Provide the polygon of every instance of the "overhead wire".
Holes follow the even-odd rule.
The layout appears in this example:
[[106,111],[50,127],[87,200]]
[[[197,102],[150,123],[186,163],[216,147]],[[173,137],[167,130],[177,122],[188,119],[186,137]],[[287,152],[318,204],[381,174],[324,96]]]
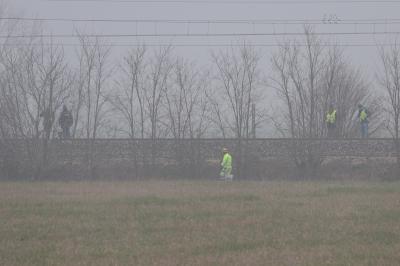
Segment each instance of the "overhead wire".
[[178,0],[42,0],[48,2],[73,2],[77,3],[82,2],[91,2],[114,3],[149,4],[215,4],[240,4],[273,5],[300,4],[400,4],[400,1],[392,0],[324,0],[297,0],[299,1],[291,0],[247,0],[249,1],[241,0]]
[[257,19],[241,20],[237,19],[215,20],[211,19],[197,20],[188,20],[166,19],[85,19],[63,18],[43,18],[21,17],[0,17],[0,20],[32,21],[59,22],[94,22],[117,23],[159,23],[182,24],[269,24],[273,25],[280,24],[323,24],[327,25],[344,24],[366,24],[370,25],[375,24],[400,24],[400,18],[380,19],[341,19],[333,20],[325,19],[327,20],[315,19]]
[[[192,43],[188,44],[180,43],[137,43],[133,44],[111,43],[86,43],[84,44],[89,46],[112,47],[140,47],[144,46],[149,47],[241,47],[245,46],[250,47],[281,47],[286,44],[274,43],[276,44],[256,43],[247,43],[241,44],[235,43],[227,44],[215,44],[207,43],[209,44]],[[399,44],[393,43],[346,43],[322,43],[317,46],[326,47],[365,47],[394,46]],[[79,43],[0,43],[0,46],[12,47],[31,46],[51,46],[58,47],[56,46],[75,47],[82,45]],[[302,43],[291,43],[296,46],[303,47],[309,46],[308,44]]]
[[[93,18],[89,19],[71,18],[48,18],[16,17],[0,17],[0,20],[42,21],[51,22],[94,22],[117,23],[147,23],[200,24],[268,24],[272,25],[287,24],[291,24],[298,25],[302,24],[335,25],[359,25],[363,24],[374,25],[390,25],[400,24],[400,18],[351,19],[278,19],[227,19],[223,20],[213,19],[188,20],[170,19],[109,19]],[[145,37],[225,37],[252,36],[301,36],[307,34],[303,32],[277,32],[250,32],[228,33],[224,32],[216,33],[147,33],[125,34],[86,34],[82,35],[76,34],[30,34],[12,35],[4,36],[0,35],[0,39],[29,38],[75,38],[79,37],[96,38],[114,38]],[[400,4],[400,1],[386,0],[375,1],[371,0],[310,0],[306,1],[302,0],[295,1],[291,0],[272,1],[264,0],[251,0],[247,1],[237,0],[224,0],[226,1],[214,0],[210,1],[206,0],[144,0],[146,1],[137,0],[43,0],[49,2],[96,2],[115,3],[119,2],[134,3],[155,3],[206,4],[308,4],[313,3],[317,4],[338,3],[342,4],[351,3],[391,3]],[[341,35],[345,36],[354,35],[389,35],[400,34],[400,31],[376,31],[374,26],[374,31],[313,32],[312,35]],[[174,46],[188,47],[223,46],[232,46],[232,44],[172,44]],[[369,44],[358,43],[354,44],[336,44],[336,46],[351,46],[363,47],[376,46],[376,44]],[[278,45],[274,44],[255,44],[251,46],[269,47]],[[136,44],[113,44],[110,46],[136,46]],[[170,44],[151,44],[147,46],[169,46]],[[63,43],[62,46],[75,46],[80,44],[67,44]]]
[[[4,35],[0,35],[0,39],[11,38],[74,38],[78,37],[99,38],[115,38],[138,37],[227,37],[250,36],[303,36],[308,34],[304,32],[261,32],[257,33],[253,32],[242,32],[240,33],[147,33],[125,34],[81,34],[83,35],[75,34],[38,34]],[[347,32],[314,32],[309,34],[314,35],[320,35],[324,36],[329,35],[386,35],[400,34],[400,31],[351,31]]]

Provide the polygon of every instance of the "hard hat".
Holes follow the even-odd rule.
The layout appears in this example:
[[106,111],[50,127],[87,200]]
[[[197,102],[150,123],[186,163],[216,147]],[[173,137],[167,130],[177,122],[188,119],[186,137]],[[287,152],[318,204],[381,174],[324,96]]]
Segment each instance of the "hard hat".
[[223,151],[225,153],[229,152],[228,151],[228,149],[227,148],[223,148],[222,152]]

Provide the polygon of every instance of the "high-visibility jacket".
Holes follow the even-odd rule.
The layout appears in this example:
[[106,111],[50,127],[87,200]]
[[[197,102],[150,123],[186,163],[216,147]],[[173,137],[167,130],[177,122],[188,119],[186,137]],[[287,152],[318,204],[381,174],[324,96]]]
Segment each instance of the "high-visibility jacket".
[[330,114],[329,111],[326,117],[326,123],[330,124],[334,124],[336,121],[336,115],[337,111],[335,110],[333,110]]
[[221,166],[225,169],[232,169],[232,157],[229,153],[225,153],[222,161]]
[[360,121],[362,122],[366,122],[368,118],[368,115],[366,110],[364,108],[359,114]]

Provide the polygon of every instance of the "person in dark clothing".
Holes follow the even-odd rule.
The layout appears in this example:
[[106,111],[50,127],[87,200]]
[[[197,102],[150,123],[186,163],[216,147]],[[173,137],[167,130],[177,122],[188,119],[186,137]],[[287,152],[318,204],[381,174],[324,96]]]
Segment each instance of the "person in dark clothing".
[[62,138],[66,139],[70,138],[70,129],[73,124],[73,117],[71,111],[70,112],[64,104],[64,106],[59,118],[59,124],[62,130]]
[[51,134],[52,129],[55,119],[54,112],[53,112],[48,108],[45,109],[45,110],[40,113],[40,117],[43,118],[43,132],[45,137],[49,137]]

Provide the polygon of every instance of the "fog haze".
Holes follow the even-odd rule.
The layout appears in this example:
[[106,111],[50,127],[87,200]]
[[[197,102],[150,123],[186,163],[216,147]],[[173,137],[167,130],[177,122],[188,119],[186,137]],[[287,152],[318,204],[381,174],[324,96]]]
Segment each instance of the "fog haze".
[[[31,0],[17,0],[7,2],[15,17],[52,19],[115,20],[261,20],[279,20],[280,22],[266,24],[180,23],[153,22],[149,23],[121,22],[44,21],[43,26],[45,34],[69,34],[74,35],[78,32],[85,34],[132,34],[167,34],[266,33],[270,34],[278,33],[284,35],[254,36],[194,36],[166,37],[161,36],[130,37],[124,36],[104,38],[103,42],[113,45],[113,59],[117,64],[129,47],[144,43],[156,48],[160,44],[173,46],[175,54],[196,62],[198,66],[212,65],[211,52],[228,48],[230,44],[241,44],[245,42],[256,46],[262,57],[261,63],[264,77],[270,76],[270,58],[277,49],[276,45],[286,40],[304,41],[302,36],[304,24],[284,24],[285,20],[306,20],[323,22],[325,18],[334,18],[333,23],[321,23],[313,26],[316,33],[327,33],[320,38],[328,42],[343,45],[344,53],[353,66],[360,69],[368,82],[375,88],[375,74],[379,69],[378,49],[375,44],[393,43],[396,39],[396,35],[383,33],[399,31],[400,23],[385,23],[384,20],[399,19],[400,3],[374,2],[343,3],[343,1],[316,1],[312,4],[299,0],[294,3],[277,4],[266,1],[249,1],[249,5],[243,1],[239,3],[227,0],[223,3],[181,1],[160,3],[156,1],[147,3],[130,1],[53,1]],[[76,59],[75,46],[78,42],[76,38],[53,38],[56,44],[65,44],[66,53],[71,61]],[[265,91],[267,108],[272,116],[276,105],[275,91],[269,89]],[[381,20],[379,24],[357,23],[365,20]],[[381,34],[356,34],[362,32],[378,32]],[[335,32],[350,33],[341,35],[330,35]],[[355,21],[345,24],[335,22]],[[295,32],[301,35],[290,35]]]
[[[162,19],[185,20],[254,20],[258,19],[271,20],[300,19],[321,20],[326,16],[334,15],[343,20],[382,19],[398,19],[400,4],[392,3],[354,3],[350,4],[334,3],[294,4],[221,4],[198,3],[194,4],[176,3],[143,3],[100,1],[63,1],[16,0],[9,3],[17,13],[26,17],[49,18],[96,19]],[[126,23],[44,22],[45,28],[54,34],[63,33],[72,34],[77,30],[87,33],[107,34],[166,33],[224,33],[281,32],[298,32],[302,30],[302,25],[288,25],[216,24],[176,24],[154,23]],[[115,44],[134,44],[140,42],[155,44],[226,44],[242,42],[245,40],[253,44],[275,44],[283,40],[283,36],[249,36],[245,37],[146,37],[139,40],[135,38],[121,38],[107,39],[108,42]],[[376,47],[349,47],[345,50],[354,60],[354,64],[359,65],[363,70],[372,73],[375,69]],[[397,31],[399,24],[389,25],[353,25],[317,25],[314,29],[318,32],[327,32],[344,31],[348,32],[371,31]],[[343,44],[355,43],[368,44],[390,42],[395,39],[395,35],[350,35],[348,36],[326,36],[331,40]],[[176,47],[175,51],[196,60],[202,61],[209,53],[210,47]],[[268,57],[274,48],[267,47],[261,49]],[[74,43],[73,39],[62,39],[62,43]]]

